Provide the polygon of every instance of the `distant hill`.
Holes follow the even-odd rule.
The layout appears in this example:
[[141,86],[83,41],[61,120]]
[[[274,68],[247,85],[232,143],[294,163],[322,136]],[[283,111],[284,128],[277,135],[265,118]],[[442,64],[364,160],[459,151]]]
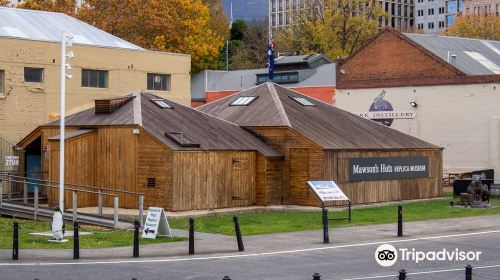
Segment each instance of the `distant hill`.
[[222,0],[223,6],[229,20],[230,14],[230,3],[233,2],[233,19],[243,19],[247,21],[256,20],[264,20],[268,18],[268,0]]

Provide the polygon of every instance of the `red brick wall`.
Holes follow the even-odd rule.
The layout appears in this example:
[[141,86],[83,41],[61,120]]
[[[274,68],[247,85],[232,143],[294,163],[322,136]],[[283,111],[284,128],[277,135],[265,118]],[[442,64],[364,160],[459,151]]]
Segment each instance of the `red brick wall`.
[[327,86],[323,87],[310,87],[294,88],[290,88],[307,96],[320,100],[329,104],[334,105],[335,101],[334,103],[335,87],[333,86]]
[[[325,86],[323,87],[309,87],[291,88],[291,89],[311,97],[333,105],[334,104],[335,86]],[[228,96],[240,92],[236,90],[231,91],[206,92],[206,102],[192,101],[192,107],[194,108],[202,105]]]
[[203,101],[191,101],[191,107],[194,108],[201,106],[207,103]]
[[238,90],[231,90],[227,91],[211,92],[206,92],[206,102],[208,103],[225,97],[239,92]]
[[461,75],[459,71],[453,68],[436,56],[430,53],[417,44],[409,41],[395,31],[389,29],[385,29],[376,37],[365,46],[345,61],[340,64],[337,70],[337,88],[344,88],[344,83],[352,84],[358,81],[364,83],[372,81],[396,80],[401,79],[413,79],[445,77],[456,77]]

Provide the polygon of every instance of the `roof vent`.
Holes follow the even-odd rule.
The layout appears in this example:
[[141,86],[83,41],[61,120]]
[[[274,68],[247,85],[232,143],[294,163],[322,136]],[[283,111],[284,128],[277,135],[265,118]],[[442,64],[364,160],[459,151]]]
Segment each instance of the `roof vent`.
[[161,99],[152,99],[150,100],[154,103],[159,107],[163,109],[172,109],[173,107],[169,105],[166,101],[167,100]]
[[451,65],[456,66],[456,63],[457,55],[453,54],[452,56],[451,54]]
[[95,114],[111,114],[129,101],[133,99],[135,97],[131,96],[127,96],[125,97],[119,97],[103,99],[96,99],[95,102]]
[[303,97],[289,97],[291,98],[295,101],[303,106],[315,106],[317,105],[313,103],[307,99]]
[[183,132],[165,132],[165,136],[176,143],[177,144],[182,147],[200,147],[200,144],[195,142],[195,141],[190,138],[182,133]]
[[239,96],[236,100],[231,103],[230,106],[246,106],[253,102],[258,96]]

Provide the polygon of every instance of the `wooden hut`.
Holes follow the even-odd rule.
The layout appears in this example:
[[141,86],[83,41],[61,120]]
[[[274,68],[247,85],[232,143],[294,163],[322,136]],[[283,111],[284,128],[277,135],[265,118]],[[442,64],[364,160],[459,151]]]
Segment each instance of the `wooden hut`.
[[[257,161],[281,162],[282,154],[263,142],[247,131],[231,123],[145,92],[137,92],[128,96],[95,101],[95,107],[66,117],[65,183],[145,193],[145,206],[158,206],[172,211],[256,205],[255,189],[257,184],[265,184],[261,188],[275,189],[282,187],[271,180],[265,179],[267,173],[281,172],[280,167],[257,165]],[[55,181],[59,180],[59,121],[39,127],[18,144],[22,147],[39,152],[42,159],[40,165],[45,174],[44,178]],[[78,206],[96,206],[96,197],[87,196],[78,196]],[[120,195],[120,206],[131,208],[137,207],[137,201],[125,195]],[[57,191],[48,194],[50,204],[57,204]],[[66,207],[70,207],[70,195],[66,194]]]
[[265,142],[281,152],[284,156],[283,162],[274,161],[264,157],[257,157],[257,164],[266,166],[263,170],[276,172],[259,177],[277,179],[281,175],[283,185],[277,189],[274,184],[257,184],[256,195],[256,203],[261,205],[280,204],[318,205],[318,200],[307,184],[308,180],[334,180],[351,199],[353,203],[367,203],[436,197],[441,195],[442,161],[442,149],[436,146],[395,130],[373,121],[365,119],[335,107],[273,83],[265,83],[252,88],[197,108],[200,111],[236,124],[252,132]]

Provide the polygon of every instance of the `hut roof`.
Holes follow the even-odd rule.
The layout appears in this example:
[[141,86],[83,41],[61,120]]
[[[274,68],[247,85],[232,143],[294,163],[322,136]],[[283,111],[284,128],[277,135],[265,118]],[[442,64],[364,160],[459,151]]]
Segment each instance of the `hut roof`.
[[[67,116],[65,120],[67,126],[78,126],[87,128],[95,126],[118,125],[139,125],[156,138],[173,150],[229,150],[244,151],[255,150],[266,156],[272,157],[283,155],[246,130],[232,123],[157,96],[147,92],[135,92],[125,97],[96,100],[97,107],[92,108]],[[45,126],[58,126],[60,121],[54,121]],[[111,105],[107,107],[108,112],[105,112],[106,108],[104,101],[109,101]]]
[[[196,108],[198,110],[229,121],[244,127],[289,127],[301,134],[324,149],[343,150],[378,149],[439,149],[439,147],[414,137],[395,130],[373,121],[368,120],[333,106],[273,83],[266,83]],[[254,97],[247,105],[238,104],[246,97]]]

